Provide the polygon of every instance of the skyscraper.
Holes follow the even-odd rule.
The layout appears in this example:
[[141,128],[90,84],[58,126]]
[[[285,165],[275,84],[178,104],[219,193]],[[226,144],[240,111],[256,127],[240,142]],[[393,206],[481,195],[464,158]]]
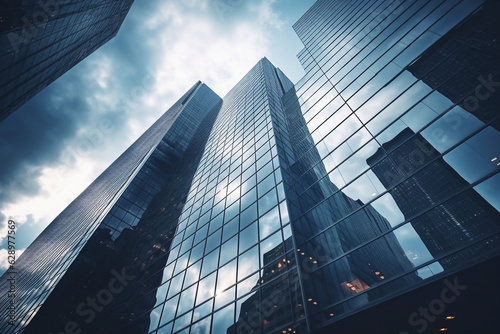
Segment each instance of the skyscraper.
[[[197,161],[218,110],[220,98],[203,84],[197,83],[52,222],[26,251],[25,259],[16,270],[16,299],[18,316],[14,325],[6,323],[9,319],[2,316],[2,324],[0,330],[4,333],[15,333],[30,319],[33,323],[25,332],[56,331],[65,330],[66,323],[81,319],[81,325],[86,324],[87,305],[79,305],[92,295],[96,296],[101,289],[101,283],[109,281],[115,275],[120,278],[135,275],[142,284],[144,266],[164,266],[156,259],[169,249],[168,241],[176,226],[176,218],[186,196],[185,192],[190,183],[190,173],[197,165]],[[130,285],[135,289],[121,295],[130,301],[134,295],[142,298],[141,303],[135,304],[115,302],[129,313],[120,312],[120,317],[149,306],[150,299],[142,293],[137,284]],[[97,321],[90,323],[103,330],[117,324],[107,310],[106,317],[108,322]],[[8,314],[8,303],[2,305],[1,314]],[[7,281],[1,281],[2,292],[7,286]],[[154,284],[157,277],[153,275],[149,284]],[[83,330],[92,331],[95,327],[84,327]],[[167,200],[158,200],[166,196]]]
[[[436,310],[427,318],[419,314],[411,318],[413,310],[433,300],[432,293],[419,289],[421,297],[414,294],[403,302],[395,296],[420,286],[433,287],[427,290],[439,294],[439,288],[431,284],[466,267],[498,255],[499,209],[497,186],[499,182],[498,152],[493,145],[500,137],[497,130],[498,116],[493,106],[498,93],[474,112],[464,109],[463,101],[472,99],[480,82],[476,83],[478,74],[486,70],[484,78],[496,77],[496,65],[474,64],[466,59],[485,57],[486,63],[490,63],[486,50],[497,50],[499,29],[485,29],[497,26],[492,17],[499,13],[494,1],[454,1],[438,2],[416,1],[324,1],[320,0],[293,26],[305,46],[298,56],[307,74],[295,85],[306,127],[294,131],[298,138],[293,146],[298,148],[296,161],[309,169],[309,173],[299,172],[309,184],[294,179],[298,206],[303,206],[306,211],[297,210],[301,220],[292,219],[292,230],[300,252],[326,249],[319,267],[304,270],[309,278],[303,284],[305,294],[313,303],[306,303],[306,313],[311,331],[337,331],[370,332],[382,325],[383,333],[447,329],[438,317],[444,309]],[[412,266],[390,264],[391,271],[388,275],[369,256],[375,247],[393,255],[395,238]],[[386,229],[374,229],[383,222],[374,215],[370,224],[366,224],[360,209],[338,202],[334,205],[328,203],[341,193],[357,201],[364,210],[375,211],[388,221]],[[380,278],[377,285],[350,283],[356,294],[344,296],[340,286],[349,271],[356,280],[371,272]],[[316,203],[312,200],[329,181],[335,185],[337,192]],[[405,308],[407,313],[396,316],[380,315],[372,306],[382,304],[391,315]],[[321,164],[314,162],[305,144],[312,142],[319,153]],[[329,249],[341,235],[350,242],[335,252]],[[453,324],[464,330],[477,330],[472,320]],[[316,224],[333,212],[337,216],[318,228]],[[473,310],[464,306],[475,301],[464,298],[460,307],[472,314]],[[338,234],[344,226],[349,226],[349,233]],[[467,319],[467,312],[462,311],[459,319]],[[480,94],[492,87],[486,85],[481,88]],[[357,225],[361,227],[361,234],[353,228]],[[464,80],[454,80],[459,73]],[[423,322],[409,321],[423,317]],[[362,236],[372,229],[373,235]],[[350,315],[365,309],[355,317]]]
[[38,0],[21,1],[9,0],[3,1],[0,7],[0,120],[1,122],[26,102],[51,83],[116,35],[134,0],[94,1]]
[[[467,91],[451,98],[414,69],[422,55],[432,56],[432,45],[464,33],[462,26],[475,27],[484,11],[492,8],[489,1],[319,1],[293,26],[305,46],[298,56],[307,74],[295,85],[264,57],[222,100],[199,82],[67,209],[60,215],[20,258],[18,279],[20,285],[19,318],[14,328],[4,323],[0,329],[10,333],[25,327],[25,334],[43,331],[78,331],[96,333],[234,333],[402,333],[430,331],[491,331],[499,327],[496,317],[478,313],[477,303],[487,306],[499,293],[490,283],[498,277],[497,267],[500,248],[498,134],[498,116],[490,110],[486,119],[463,108],[461,101],[475,92]],[[453,75],[428,62],[425,77]],[[50,243],[61,255],[36,253]],[[9,301],[1,295],[1,311],[7,316]],[[465,44],[447,52],[461,54]],[[472,321],[481,315],[481,323]]]

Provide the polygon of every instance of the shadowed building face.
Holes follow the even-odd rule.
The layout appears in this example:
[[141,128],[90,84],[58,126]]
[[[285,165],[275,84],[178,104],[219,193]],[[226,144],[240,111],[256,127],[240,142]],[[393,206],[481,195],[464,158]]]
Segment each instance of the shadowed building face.
[[38,0],[20,1],[4,1],[0,7],[0,122],[6,118],[39,92],[116,35],[134,0],[92,1],[45,0]]

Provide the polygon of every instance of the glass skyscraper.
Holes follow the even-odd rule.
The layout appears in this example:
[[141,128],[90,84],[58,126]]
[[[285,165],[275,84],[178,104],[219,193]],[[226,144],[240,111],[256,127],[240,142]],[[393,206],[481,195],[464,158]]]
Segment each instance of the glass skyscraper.
[[[398,334],[446,331],[494,333],[496,316],[476,313],[480,301],[485,311],[498,294],[495,284],[500,250],[500,205],[499,114],[494,110],[498,75],[498,33],[498,1],[317,1],[293,27],[305,46],[298,56],[307,74],[295,85],[264,57],[223,99],[199,82],[49,226],[19,260],[19,318],[14,327],[3,321],[0,330],[6,333],[29,333],[54,332],[170,334],[177,333],[393,333]],[[1,319],[8,318],[8,300],[1,295]],[[1,291],[8,290],[4,275],[0,284]],[[484,64],[473,64],[484,53]]]
[[134,0],[114,0],[110,1],[98,0],[73,1],[63,0],[27,0],[23,1],[11,0],[4,0],[0,6],[0,121],[2,121],[51,83],[116,35]]
[[[162,255],[169,246],[167,241],[176,227],[175,216],[181,208],[191,180],[189,174],[197,165],[197,160],[216,113],[220,98],[205,85],[197,83],[50,224],[25,252],[24,259],[16,267],[16,300],[18,317],[14,325],[8,323],[9,302],[1,305],[2,320],[0,331],[4,333],[17,333],[30,320],[32,324],[25,332],[39,333],[44,330],[57,332],[65,330],[65,325],[81,313],[85,316],[87,309],[76,311],[80,303],[100,291],[102,282],[107,282],[112,277],[126,277],[146,265],[145,260],[155,264],[155,254]],[[92,322],[104,331],[105,326],[117,326],[109,314],[106,322]],[[142,304],[129,304],[128,311],[133,313]],[[1,292],[8,288],[8,281],[4,280],[0,283]],[[155,223],[158,219],[173,222],[159,225]],[[121,295],[131,301],[132,292]],[[141,290],[134,290],[134,294],[141,295]],[[92,327],[83,330],[96,332]],[[167,201],[158,199],[167,196]],[[82,289],[75,289],[75,283]],[[117,302],[124,308],[125,304]],[[69,299],[61,301],[70,295]]]

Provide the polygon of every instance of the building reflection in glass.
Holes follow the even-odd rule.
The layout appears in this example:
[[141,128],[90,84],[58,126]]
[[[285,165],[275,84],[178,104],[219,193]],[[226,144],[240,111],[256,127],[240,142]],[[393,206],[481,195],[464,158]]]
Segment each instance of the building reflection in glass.
[[[415,134],[408,128],[400,133],[392,140],[384,144],[367,162],[382,183],[390,192],[406,219],[410,221],[413,227],[433,257],[438,258],[450,251],[489,236],[499,231],[500,213],[475,190],[443,159],[438,151],[426,140],[419,134]],[[448,257],[438,262],[446,269],[463,263],[469,255],[462,254],[455,256]]]
[[[295,148],[294,155],[302,157],[286,167],[284,174],[284,181],[288,177],[294,182],[294,187],[288,187],[287,199],[290,199],[290,213],[295,241],[299,248],[296,250],[304,292],[305,304],[311,314],[315,314],[326,306],[346,300],[350,308],[355,308],[386,294],[397,288],[415,284],[422,280],[415,274],[408,275],[389,287],[384,283],[412,271],[414,267],[406,255],[395,234],[390,232],[392,227],[388,220],[370,205],[366,205],[360,200],[354,200],[340,191],[330,180],[320,156],[307,129],[294,88],[283,98],[288,129],[291,129],[291,147]],[[341,311],[330,309],[321,313],[329,318]],[[306,156],[301,152],[307,152]]]
[[290,237],[281,244],[264,254],[264,260],[261,278],[251,290],[255,292],[243,300],[238,302],[237,319],[236,323],[227,329],[227,333],[235,334],[244,333],[267,333],[284,328],[290,328],[289,332],[300,332],[304,330],[303,325],[295,326],[289,325],[293,318],[302,319],[305,317],[303,302],[300,293],[300,284],[298,280],[296,259],[293,253],[287,255],[285,250],[292,246],[292,241]]

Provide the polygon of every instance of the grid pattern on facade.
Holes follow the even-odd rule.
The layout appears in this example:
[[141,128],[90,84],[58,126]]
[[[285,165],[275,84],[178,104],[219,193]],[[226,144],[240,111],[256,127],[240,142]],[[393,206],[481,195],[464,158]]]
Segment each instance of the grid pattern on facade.
[[[368,269],[369,261],[360,257],[355,266],[367,266],[366,270],[383,277],[383,284],[392,287],[387,292],[411,287],[416,281],[407,278],[414,273],[423,280],[462,264],[492,253],[498,248],[498,204],[494,205],[495,192],[489,191],[498,180],[497,152],[491,143],[499,141],[500,135],[494,128],[499,115],[485,124],[468,111],[465,100],[475,92],[464,91],[452,101],[408,70],[415,60],[439,39],[447,39],[452,28],[461,22],[468,33],[476,31],[476,36],[467,36],[470,40],[481,39],[483,29],[476,29],[477,20],[466,17],[481,7],[481,2],[465,1],[415,1],[411,2],[357,1],[318,1],[294,27],[306,47],[298,56],[308,73],[296,86],[307,127],[315,143],[309,150],[318,151],[322,161],[309,165],[310,173],[315,172],[315,166],[324,165],[325,171],[316,180],[299,191],[299,202],[311,204],[301,212],[301,225],[314,226],[306,232],[294,233],[299,249],[313,249],[342,237],[337,234],[367,207],[371,206],[388,221],[390,227],[368,238],[363,237],[333,256],[326,256],[318,269],[318,281],[311,285],[311,291],[319,297],[325,290],[316,288],[333,273],[342,271],[342,258],[356,258],[356,254],[395,236],[412,267],[404,266],[390,275],[376,268]],[[342,287],[338,286],[338,297],[333,295],[322,303],[310,307],[311,322],[320,327],[322,323],[349,312],[381,297],[372,289],[360,289],[355,295],[342,293]],[[312,223],[320,220],[328,201],[311,202],[317,187],[330,181],[337,189],[327,198],[335,198],[335,193],[342,193],[362,203],[359,208],[338,208],[337,217],[326,226],[318,228]],[[428,62],[425,75],[432,76],[433,71],[438,71],[442,81],[452,86],[456,72],[443,72],[439,63],[432,66]],[[348,272],[335,278],[340,282],[361,276],[352,268]],[[463,44],[447,51],[449,59],[462,52]],[[303,148],[300,159],[306,167],[310,159],[309,151]],[[310,140],[304,135],[304,148]],[[408,282],[400,286],[397,282],[402,280]],[[473,163],[467,156],[477,157]]]
[[237,321],[246,300],[255,296],[255,289],[278,277],[271,268],[266,276],[268,267],[274,267],[283,274],[285,266],[291,262],[283,261],[284,253],[275,249],[291,236],[287,210],[270,116],[269,97],[271,93],[266,84],[266,76],[277,75],[264,66],[268,60],[264,59],[224,98],[224,102],[193,181],[187,202],[184,208],[164,273],[165,282],[157,292],[157,305],[151,315],[151,330],[166,333],[172,331],[187,330],[207,332],[223,332]]

